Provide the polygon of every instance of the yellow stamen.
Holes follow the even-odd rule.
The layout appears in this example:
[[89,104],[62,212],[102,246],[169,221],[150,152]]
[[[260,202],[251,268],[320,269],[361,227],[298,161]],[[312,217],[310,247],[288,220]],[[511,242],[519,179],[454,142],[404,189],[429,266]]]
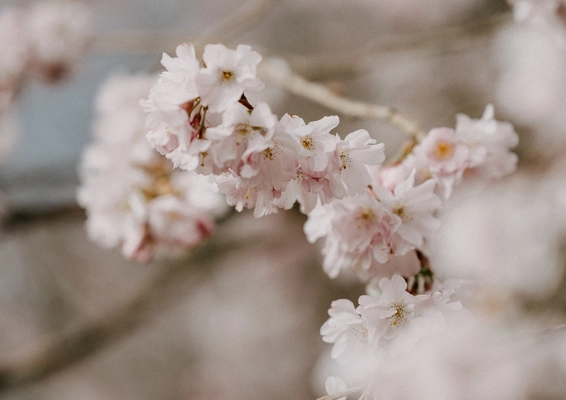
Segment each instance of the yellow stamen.
[[301,143],[305,149],[310,150],[314,150],[314,142],[311,136],[310,135],[306,135],[306,136],[300,139]]
[[451,143],[443,140],[440,140],[436,145],[434,151],[434,153],[437,159],[447,159],[452,157],[453,153],[453,147]]

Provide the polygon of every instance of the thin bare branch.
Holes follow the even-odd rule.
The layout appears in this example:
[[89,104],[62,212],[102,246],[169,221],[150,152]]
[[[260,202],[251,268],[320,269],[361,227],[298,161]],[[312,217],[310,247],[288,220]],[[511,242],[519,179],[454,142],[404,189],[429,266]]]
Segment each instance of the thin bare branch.
[[322,105],[334,111],[349,117],[365,119],[375,119],[383,121],[391,125],[407,135],[408,137],[418,140],[422,139],[426,133],[418,124],[396,110],[390,107],[363,102],[350,99],[339,96],[334,93],[328,88],[322,84],[311,82],[285,69],[280,67],[276,61],[267,60],[260,65],[259,72],[260,76],[265,80],[281,87],[292,93]]

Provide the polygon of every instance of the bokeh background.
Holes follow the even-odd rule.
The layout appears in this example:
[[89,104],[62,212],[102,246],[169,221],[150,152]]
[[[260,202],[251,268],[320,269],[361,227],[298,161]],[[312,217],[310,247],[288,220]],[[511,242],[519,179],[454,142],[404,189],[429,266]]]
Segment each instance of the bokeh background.
[[[221,223],[214,238],[185,257],[140,265],[124,260],[118,251],[103,250],[88,240],[84,227],[85,214],[76,204],[77,168],[83,148],[90,142],[94,100],[99,86],[112,72],[158,71],[162,51],[171,53],[181,41],[205,40],[228,44],[249,43],[263,56],[283,58],[293,71],[352,99],[393,106],[425,127],[454,126],[457,112],[479,118],[486,104],[494,103],[497,119],[513,121],[521,136],[519,172],[490,195],[459,196],[468,219],[451,216],[454,226],[442,236],[450,240],[461,228],[475,239],[488,231],[496,216],[507,216],[496,223],[520,234],[512,235],[501,228],[496,257],[490,236],[455,255],[438,250],[435,256],[446,263],[481,253],[486,264],[505,260],[523,246],[529,233],[540,238],[519,257],[543,279],[519,290],[534,309],[552,310],[553,319],[561,323],[565,305],[561,280],[564,267],[563,236],[546,226],[566,222],[560,208],[546,204],[544,195],[526,201],[545,187],[564,187],[566,56],[560,31],[514,23],[510,8],[504,0],[282,0],[278,1],[192,0],[90,0],[96,37],[80,71],[70,80],[57,86],[32,82],[22,91],[18,106],[19,136],[0,172],[3,224],[0,233],[0,399],[137,399],[313,399],[324,394],[319,356],[327,349],[318,333],[332,299],[358,297],[364,287],[348,280],[331,281],[321,270],[319,248],[307,242],[301,228],[306,218],[294,210],[257,220],[249,213],[232,214]],[[276,114],[294,113],[309,121],[335,113],[268,83],[264,94]],[[341,117],[340,135],[364,127],[393,154],[404,140],[402,134],[382,122]],[[230,25],[225,22],[243,10],[257,10]],[[0,7],[27,2],[1,0]],[[547,257],[552,259],[552,269],[545,269]],[[543,217],[532,210],[540,210],[545,203]],[[566,205],[566,189],[562,189],[562,199]],[[503,199],[494,206],[493,198]]]

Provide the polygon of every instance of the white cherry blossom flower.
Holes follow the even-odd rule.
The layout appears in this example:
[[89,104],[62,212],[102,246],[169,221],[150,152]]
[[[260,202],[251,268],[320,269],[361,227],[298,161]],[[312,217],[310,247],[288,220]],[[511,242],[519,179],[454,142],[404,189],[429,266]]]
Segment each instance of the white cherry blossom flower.
[[360,297],[358,312],[363,316],[364,320],[371,321],[371,333],[379,338],[390,339],[395,337],[398,333],[398,329],[408,324],[411,319],[415,316],[415,306],[418,302],[417,298],[406,291],[407,287],[406,281],[398,275],[394,275],[391,279],[384,278],[379,281],[379,288],[381,289],[382,295],[378,298],[365,295]]
[[370,139],[366,131],[360,130],[351,134],[343,141],[337,136],[330,135],[330,131],[338,125],[339,121],[338,117],[333,116],[299,126],[292,131],[291,135],[296,144],[297,152],[297,174],[295,179],[288,185],[283,197],[286,208],[295,201],[300,202],[302,212],[309,213],[318,203],[325,204],[334,199],[343,198],[349,194],[355,194],[365,190],[370,183],[371,179],[365,165],[375,165],[383,161],[382,145],[376,145],[374,140]]
[[[374,266],[377,271],[380,267],[375,265],[385,263],[389,260],[391,252],[390,241],[393,233],[400,224],[400,220],[395,215],[383,208],[377,199],[367,192],[357,196],[334,202],[314,213],[309,214],[309,219],[305,229],[311,233],[307,237],[311,242],[323,236],[326,230],[325,242],[322,252],[324,256],[323,266],[325,271],[331,278],[335,278],[342,270],[351,269],[363,275]],[[318,220],[323,220],[320,224],[323,228],[317,228]],[[330,210],[330,216],[325,215]]]
[[180,105],[196,99],[199,95],[195,80],[200,68],[200,64],[196,58],[194,46],[188,43],[180,44],[176,49],[176,57],[172,57],[164,53],[162,57],[161,64],[167,69],[160,75],[160,79],[152,91],[151,99],[160,106],[175,105]]
[[298,157],[300,167],[305,173],[313,175],[318,172],[319,173],[328,169],[334,152],[336,150],[337,140],[333,135],[330,135],[330,131],[338,126],[340,119],[336,116],[329,116],[299,127],[292,132],[293,139],[301,145],[296,147],[299,149]]
[[211,112],[221,112],[240,99],[245,90],[256,91],[262,88],[263,84],[256,75],[257,64],[261,61],[261,56],[247,45],[239,45],[234,51],[221,44],[209,45],[204,46],[203,62],[205,67],[201,69],[196,81],[203,104],[208,106]]
[[412,156],[408,157],[410,163],[412,157],[415,157],[414,163],[421,168],[426,168],[442,189],[444,198],[448,198],[452,192],[455,185],[459,183],[465,170],[469,167],[470,151],[463,139],[455,134],[455,131],[449,128],[435,128],[429,132],[425,139],[419,145],[414,148]]
[[194,81],[199,71],[199,64],[195,57],[194,47],[188,43],[177,46],[175,58],[164,54],[162,58],[162,64],[168,69],[162,73],[156,84],[152,87],[147,100],[142,100],[141,104],[147,113],[146,125],[149,130],[147,137],[150,144],[172,161],[175,166],[189,171],[194,170],[203,162],[203,155],[210,146],[210,142],[202,137],[206,125],[202,118],[198,89]]
[[361,351],[367,350],[368,343],[371,340],[368,328],[352,302],[345,299],[341,299],[332,302],[331,307],[328,312],[330,317],[322,326],[320,330],[323,340],[327,343],[333,343],[332,358],[336,359],[345,356],[345,358],[354,357]]
[[238,212],[244,209],[254,209],[254,216],[258,218],[269,214],[278,212],[278,207],[274,201],[275,195],[274,191],[270,190],[264,186],[262,187],[252,187],[247,185],[241,178],[229,174],[215,175],[215,181],[220,191],[225,194],[228,204],[233,205]]
[[215,229],[215,225],[213,220],[210,216],[198,209],[192,204],[185,199],[178,196],[169,194],[170,195],[159,196],[148,204],[148,223],[152,240],[166,247],[173,248],[188,249],[197,245],[207,238],[213,235]]
[[145,138],[145,116],[139,105],[139,98],[144,95],[155,82],[155,76],[138,75],[134,76],[115,76],[104,85],[97,100],[97,119],[94,127],[95,141],[85,151],[81,168],[82,184],[78,193],[78,201],[87,211],[87,230],[92,239],[107,247],[121,247],[124,256],[145,263],[163,252],[181,252],[193,247],[211,235],[214,230],[213,217],[222,215],[226,209],[217,192],[207,182],[207,178],[191,172],[173,170],[173,165],[151,147]]
[[446,325],[445,317],[440,310],[436,308],[430,295],[413,296],[406,291],[407,285],[404,279],[398,275],[394,275],[391,279],[384,278],[380,280],[379,287],[383,294],[378,297],[365,295],[360,297],[357,310],[369,326],[370,336],[380,340],[379,346],[386,351],[390,357],[397,357],[411,350],[415,344],[424,337],[431,336],[443,330]]
[[511,123],[505,122],[499,122],[494,119],[494,109],[492,105],[488,105],[481,119],[472,119],[466,115],[462,114],[457,114],[456,134],[462,138],[470,149],[470,159],[468,168],[473,172],[488,178],[500,178],[507,175],[515,170],[518,158],[516,154],[509,150],[517,146],[518,142],[518,136]]
[[234,102],[223,114],[223,120],[222,124],[206,130],[206,138],[213,142],[209,152],[217,169],[217,173],[232,171],[237,175],[242,174],[244,178],[250,178],[258,173],[248,162],[255,153],[264,153],[266,149],[273,146],[272,138],[274,133],[274,129],[277,119],[266,103],[259,103],[253,110],[249,110],[240,104]]
[[345,139],[337,141],[336,150],[339,162],[339,169],[341,177],[348,189],[348,195],[354,195],[360,193],[365,190],[372,181],[366,166],[375,166],[381,164],[385,158],[383,143],[377,144],[376,139],[371,139],[367,131],[361,129],[347,135]]
[[430,237],[431,234],[440,227],[440,223],[433,214],[437,211],[441,204],[440,198],[434,194],[435,184],[434,180],[429,180],[417,186],[414,186],[415,176],[416,171],[414,169],[408,179],[396,185],[393,193],[381,186],[375,186],[373,189],[382,205],[384,207],[402,221],[393,234],[391,240],[391,246],[394,253],[398,255],[403,255],[410,251],[423,246],[425,238]]

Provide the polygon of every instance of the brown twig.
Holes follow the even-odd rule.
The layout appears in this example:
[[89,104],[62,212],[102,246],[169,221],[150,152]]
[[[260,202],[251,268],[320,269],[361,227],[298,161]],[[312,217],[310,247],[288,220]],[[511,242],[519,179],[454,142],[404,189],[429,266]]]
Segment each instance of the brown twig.
[[337,95],[324,85],[317,83],[311,82],[281,67],[275,62],[268,60],[260,65],[259,74],[263,79],[281,87],[292,93],[322,105],[332,110],[349,117],[368,119],[375,119],[383,121],[393,126],[411,138],[418,140],[422,139],[426,133],[418,124],[391,107],[373,104],[354,100],[342,97]]
[[245,94],[242,94],[242,95],[238,102],[249,110],[253,110],[254,108],[249,102],[246,97]]

